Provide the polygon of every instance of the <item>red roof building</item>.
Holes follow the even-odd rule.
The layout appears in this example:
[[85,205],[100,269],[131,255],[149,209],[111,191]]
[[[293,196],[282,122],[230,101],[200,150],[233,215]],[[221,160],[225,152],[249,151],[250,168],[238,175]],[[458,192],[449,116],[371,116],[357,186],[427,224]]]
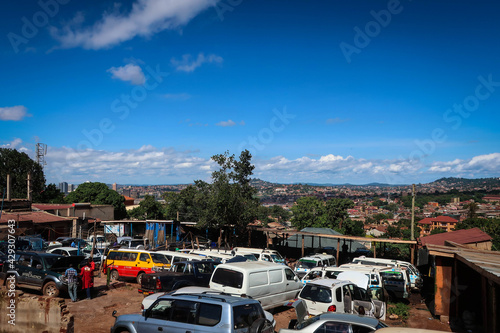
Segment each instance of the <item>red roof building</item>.
[[441,229],[447,232],[454,230],[455,226],[459,221],[451,217],[447,216],[439,216],[437,217],[431,217],[422,219],[418,223],[421,229],[420,235],[421,237],[425,236],[430,235],[432,230]]
[[478,228],[474,228],[470,229],[466,229],[437,234],[419,238],[419,240],[422,246],[425,246],[429,244],[435,245],[446,246],[445,241],[451,241],[460,244],[466,245],[469,247],[476,248],[484,250],[491,250],[492,238],[486,233],[482,231]]

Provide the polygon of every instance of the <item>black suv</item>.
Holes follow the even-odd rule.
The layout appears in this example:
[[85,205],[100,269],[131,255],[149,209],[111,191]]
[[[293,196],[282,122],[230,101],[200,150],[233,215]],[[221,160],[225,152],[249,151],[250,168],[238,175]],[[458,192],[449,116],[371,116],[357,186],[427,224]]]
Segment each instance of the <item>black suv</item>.
[[70,263],[78,270],[79,266],[84,260],[84,256],[76,256],[66,257],[48,253],[26,252],[16,252],[14,260],[5,262],[1,274],[5,284],[7,284],[7,279],[14,277],[16,286],[31,289],[41,290],[44,295],[48,296],[57,297],[62,291],[67,293],[67,283],[64,274]]

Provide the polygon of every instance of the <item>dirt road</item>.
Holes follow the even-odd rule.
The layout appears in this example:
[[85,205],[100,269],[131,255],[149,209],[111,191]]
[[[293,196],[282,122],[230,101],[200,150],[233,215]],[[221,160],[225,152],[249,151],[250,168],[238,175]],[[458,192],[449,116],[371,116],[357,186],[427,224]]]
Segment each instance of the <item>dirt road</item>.
[[[97,289],[101,289],[96,296],[96,297],[90,300],[83,300],[73,303],[68,299],[66,300],[70,313],[74,315],[75,321],[75,333],[89,333],[108,332],[114,321],[112,314],[113,310],[117,310],[118,315],[122,314],[137,313],[141,312],[141,303],[144,296],[137,292],[138,285],[130,281],[116,283],[108,290],[104,290],[106,283],[105,278],[96,278],[95,283]],[[434,319],[426,308],[424,303],[420,303],[420,295],[413,295],[411,302],[411,313],[406,323],[404,323],[399,320],[385,320],[389,326],[402,326],[431,329],[451,332],[449,325],[441,323],[439,320]],[[283,306],[272,311],[277,323],[276,330],[288,327],[289,321],[295,317],[294,311]]]

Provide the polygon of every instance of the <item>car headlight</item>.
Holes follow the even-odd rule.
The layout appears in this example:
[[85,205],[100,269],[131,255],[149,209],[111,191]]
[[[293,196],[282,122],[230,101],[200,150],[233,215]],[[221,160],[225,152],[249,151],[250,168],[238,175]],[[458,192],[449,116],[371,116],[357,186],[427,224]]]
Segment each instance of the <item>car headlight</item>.
[[163,269],[163,267],[159,266],[153,266],[152,269],[153,271],[158,272],[162,271]]

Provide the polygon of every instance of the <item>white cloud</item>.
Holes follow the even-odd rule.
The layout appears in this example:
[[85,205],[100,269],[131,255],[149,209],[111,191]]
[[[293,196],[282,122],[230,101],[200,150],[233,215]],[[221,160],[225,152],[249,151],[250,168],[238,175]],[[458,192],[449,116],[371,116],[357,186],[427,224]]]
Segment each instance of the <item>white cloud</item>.
[[112,78],[119,79],[123,81],[129,81],[135,85],[141,85],[145,83],[145,76],[142,70],[139,66],[132,64],[128,64],[120,67],[112,67],[106,71],[112,73]]
[[228,121],[223,121],[216,123],[216,126],[227,127],[231,127],[236,125],[236,124],[233,120],[229,119]]
[[0,120],[5,121],[19,121],[25,118],[26,117],[31,117],[32,115],[27,113],[27,109],[25,106],[19,105],[20,106],[6,107],[0,107]]
[[438,173],[447,172],[454,174],[464,174],[468,175],[483,174],[500,174],[500,153],[490,153],[492,154],[480,155],[476,156],[466,160],[454,159],[456,160],[445,162],[434,162],[429,169],[429,171]]
[[115,8],[112,12],[105,12],[100,20],[89,27],[82,27],[84,22],[84,18],[82,14],[78,13],[71,23],[60,29],[52,28],[51,30],[52,36],[60,42],[62,48],[82,47],[86,49],[100,49],[114,46],[138,36],[143,37],[147,37],[164,30],[168,30],[176,29],[187,24],[192,19],[200,13],[210,7],[215,5],[218,0],[188,0],[176,1],[154,0],[138,0],[132,5],[132,9],[127,13],[122,13],[118,11],[119,7]]
[[219,56],[212,54],[206,56],[201,52],[197,57],[197,58],[193,60],[192,56],[188,54],[182,56],[182,60],[177,60],[174,58],[170,59],[172,64],[176,69],[177,71],[192,72],[203,64],[206,63],[217,63],[219,64],[223,62],[223,58]]

